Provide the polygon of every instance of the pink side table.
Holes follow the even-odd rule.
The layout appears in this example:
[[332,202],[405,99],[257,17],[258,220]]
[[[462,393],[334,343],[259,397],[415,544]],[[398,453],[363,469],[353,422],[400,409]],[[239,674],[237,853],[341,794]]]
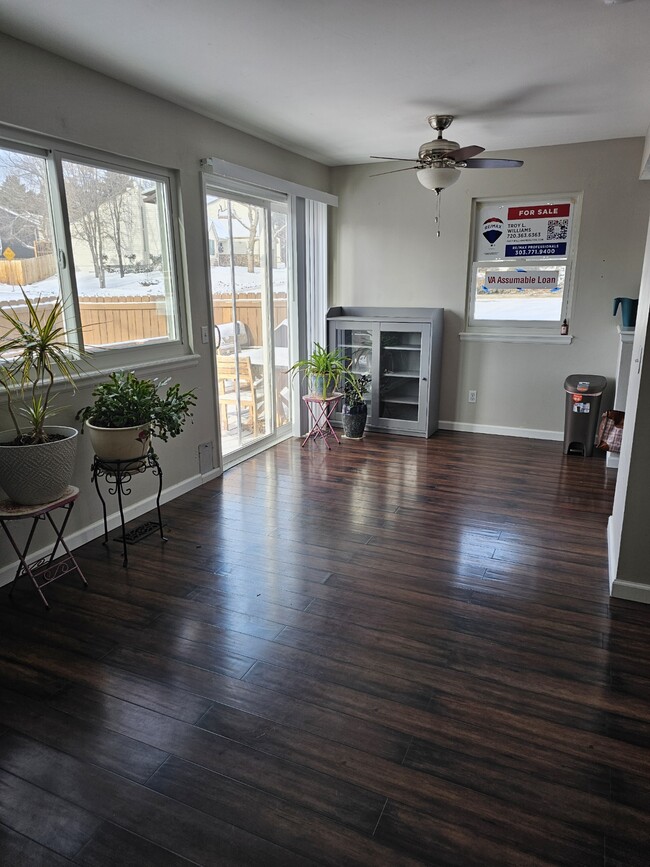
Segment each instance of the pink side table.
[[328,449],[331,449],[328,440],[332,436],[339,445],[340,441],[331,423],[330,419],[343,395],[336,392],[326,398],[315,396],[307,395],[302,398],[306,405],[312,421],[312,426],[301,445],[301,449],[311,438],[315,441],[319,439],[323,440]]
[[[80,490],[70,485],[59,499],[45,504],[27,506],[19,505],[9,500],[0,501],[0,527],[2,527],[19,559],[19,565],[9,592],[11,597],[17,580],[24,575],[29,577],[46,608],[50,607],[42,591],[44,587],[66,574],[76,571],[81,579],[85,589],[87,582],[63,537],[64,532],[74,504],[78,497]],[[39,522],[47,519],[55,534],[55,542],[49,554],[35,562],[28,563],[27,559],[36,528]],[[10,521],[32,519],[32,527],[23,550],[19,548],[8,526]],[[54,522],[51,513],[62,508],[65,514],[59,528]],[[65,555],[54,563],[59,546],[64,549]]]

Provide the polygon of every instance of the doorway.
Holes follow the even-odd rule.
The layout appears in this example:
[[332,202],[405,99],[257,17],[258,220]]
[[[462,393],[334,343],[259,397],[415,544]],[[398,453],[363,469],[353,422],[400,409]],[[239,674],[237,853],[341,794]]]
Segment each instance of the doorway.
[[291,406],[289,382],[290,279],[289,210],[287,201],[230,192],[208,184],[206,188],[206,207],[209,265],[216,353],[217,381],[222,459],[232,464],[244,453],[268,438],[270,442],[291,431]]

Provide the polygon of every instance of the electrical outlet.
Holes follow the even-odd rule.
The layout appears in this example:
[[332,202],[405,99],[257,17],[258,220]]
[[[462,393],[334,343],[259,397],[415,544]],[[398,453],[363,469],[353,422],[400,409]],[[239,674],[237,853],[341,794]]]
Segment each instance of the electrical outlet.
[[471,403],[476,403],[477,401],[477,391],[475,390],[469,390],[468,395],[468,402]]
[[201,339],[203,344],[207,344],[209,341],[209,327],[206,325],[201,327]]

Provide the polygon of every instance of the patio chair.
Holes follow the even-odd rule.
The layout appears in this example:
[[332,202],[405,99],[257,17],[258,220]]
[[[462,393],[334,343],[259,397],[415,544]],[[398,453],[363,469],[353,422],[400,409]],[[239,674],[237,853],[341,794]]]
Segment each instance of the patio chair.
[[[264,397],[261,378],[257,379],[253,375],[250,358],[246,357],[239,357],[238,363],[233,355],[219,355],[217,357],[217,370],[220,417],[223,430],[228,430],[229,426],[228,410],[233,407],[237,410],[238,402],[241,407],[243,417],[246,410],[249,417],[245,420],[241,420],[242,425],[250,425],[254,436],[264,432],[263,415]],[[239,401],[237,394],[237,370],[239,374]]]

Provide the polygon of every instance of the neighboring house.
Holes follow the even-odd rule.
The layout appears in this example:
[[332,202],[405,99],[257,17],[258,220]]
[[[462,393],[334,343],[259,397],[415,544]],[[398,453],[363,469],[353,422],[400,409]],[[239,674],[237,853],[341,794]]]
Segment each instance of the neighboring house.
[[[143,189],[135,184],[121,194],[120,211],[121,245],[122,259],[131,270],[137,265],[139,270],[144,270],[151,266],[152,260],[161,257],[161,247],[156,187]],[[115,239],[114,225],[110,209],[112,199],[108,199],[99,206],[99,219],[101,231],[101,253],[107,270],[116,270],[119,266],[118,248]],[[71,223],[71,233],[73,241],[75,264],[78,269],[85,271],[94,271],[94,265],[87,225],[81,217]]]
[[[235,264],[246,264],[250,243],[250,217],[248,207],[238,202],[231,200],[231,218],[229,220],[224,198],[209,195],[206,200],[206,205],[208,220],[208,242],[210,256],[226,258],[215,260],[214,264],[224,265],[229,263],[228,259],[232,248],[235,258]],[[259,264],[260,246],[259,228],[254,241],[254,249],[255,265]]]
[[41,221],[38,217],[23,213],[19,214],[5,207],[0,206],[0,255],[5,249],[10,248],[18,259],[33,258],[36,254],[35,248],[41,237],[40,225]]
[[[229,231],[230,227],[229,221],[224,218],[210,220],[208,234],[210,256],[223,256],[228,257],[230,253],[231,243]],[[233,230],[232,247],[236,257],[247,255],[249,240],[248,230],[244,229],[239,222],[233,219],[232,224]],[[259,239],[255,240],[255,257],[259,257]]]

